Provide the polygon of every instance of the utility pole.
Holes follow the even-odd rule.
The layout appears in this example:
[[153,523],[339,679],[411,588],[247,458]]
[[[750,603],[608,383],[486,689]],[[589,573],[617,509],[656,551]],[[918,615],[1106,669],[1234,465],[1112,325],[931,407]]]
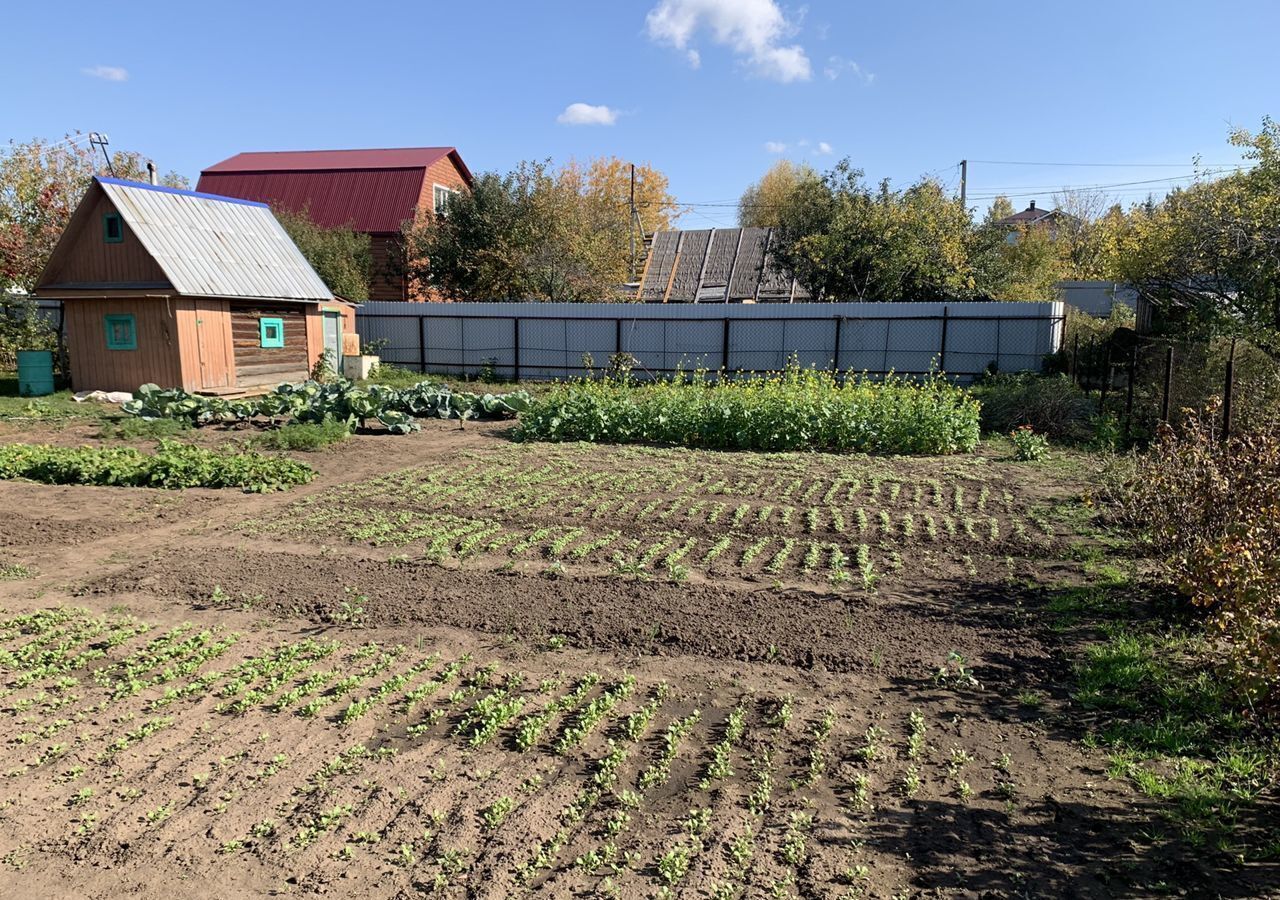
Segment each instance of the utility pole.
[[630,171],[629,222],[630,256],[630,276],[633,281],[636,273],[635,225],[636,219],[635,196],[635,166],[631,163]]
[[966,203],[967,187],[967,158],[960,161],[961,176],[960,174],[960,201],[963,208],[967,209]]

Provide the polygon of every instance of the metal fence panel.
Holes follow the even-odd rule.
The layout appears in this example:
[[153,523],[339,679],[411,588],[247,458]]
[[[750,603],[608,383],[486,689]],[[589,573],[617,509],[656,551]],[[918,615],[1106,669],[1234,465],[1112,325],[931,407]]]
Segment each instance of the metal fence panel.
[[388,362],[425,371],[474,374],[490,360],[501,374],[530,378],[559,378],[582,373],[584,352],[602,369],[618,348],[638,358],[637,376],[657,375],[700,368],[751,371],[775,371],[794,359],[804,366],[873,373],[925,374],[944,362],[946,372],[963,378],[978,375],[993,361],[1006,371],[1038,369],[1044,356],[1059,348],[1064,308],[1060,303],[613,304],[495,303],[421,304],[374,302],[359,307],[356,321],[363,340],[388,339],[381,356]]

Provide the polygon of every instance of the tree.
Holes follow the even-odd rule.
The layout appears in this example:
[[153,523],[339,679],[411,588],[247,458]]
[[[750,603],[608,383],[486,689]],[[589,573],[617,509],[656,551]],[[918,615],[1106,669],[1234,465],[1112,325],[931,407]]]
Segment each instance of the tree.
[[759,180],[748,187],[741,196],[738,206],[738,222],[741,227],[768,227],[780,225],[782,212],[795,191],[804,183],[820,180],[817,172],[809,166],[783,159],[776,162]]
[[1052,301],[1058,299],[1055,283],[1066,276],[1067,268],[1064,262],[1068,244],[1060,239],[1060,232],[1041,225],[1010,226],[1001,223],[1014,213],[1012,205],[1006,197],[996,197],[983,220],[971,233],[968,250],[976,295],[999,301]]
[[[411,279],[453,300],[529,299],[585,302],[613,297],[630,274],[630,166],[612,158],[582,164],[572,161],[557,171],[548,162],[524,162],[508,174],[485,173],[475,179],[470,192],[453,199],[447,215],[426,217],[406,230],[406,252]],[[668,227],[677,207],[667,188],[666,177],[648,167],[637,167],[637,205],[644,204],[645,227]]]
[[794,274],[816,298],[828,300],[939,300],[970,296],[974,287],[967,251],[970,218],[957,199],[948,197],[940,184],[926,177],[903,191],[892,190],[886,180],[874,192],[863,183],[863,174],[845,159],[819,179],[802,179],[782,206],[774,252],[777,266]]
[[1200,180],[1185,189],[1176,190],[1158,203],[1149,203],[1133,208],[1117,238],[1116,274],[1156,305],[1183,309],[1188,327],[1246,337],[1270,355],[1280,359],[1280,125],[1266,117],[1257,133],[1236,129],[1229,139],[1254,165],[1215,180]]
[[315,223],[309,216],[307,210],[297,213],[282,209],[273,209],[274,214],[296,245],[331,291],[345,299],[360,302],[368,299],[373,263],[370,236],[346,228],[326,228]]
[[[105,174],[105,163],[92,148],[82,144],[78,132],[55,144],[40,138],[24,143],[10,142],[7,153],[0,157],[0,288],[31,289],[94,175]],[[143,181],[147,178],[146,159],[134,151],[116,151],[112,157],[112,169],[118,178]],[[163,185],[187,188],[187,180],[173,171],[162,178]]]
[[[590,160],[584,167],[571,160],[562,171],[562,175],[570,175],[577,182],[576,188],[586,201],[601,206],[595,214],[610,222],[620,218],[626,231],[610,229],[618,236],[615,252],[618,260],[626,262],[625,276],[620,281],[630,280],[631,232],[630,214],[631,180],[630,164],[616,157],[603,157]],[[635,203],[638,219],[635,238],[639,255],[640,227],[648,234],[672,228],[681,208],[670,191],[667,175],[648,164],[637,164],[635,168]]]

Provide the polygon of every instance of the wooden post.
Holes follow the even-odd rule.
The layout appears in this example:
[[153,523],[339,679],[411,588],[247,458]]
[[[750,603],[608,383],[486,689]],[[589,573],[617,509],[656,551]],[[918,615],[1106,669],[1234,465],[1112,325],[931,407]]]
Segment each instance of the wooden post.
[[425,374],[427,362],[426,355],[426,325],[425,327],[426,316],[419,316],[419,352],[420,372]]
[[1167,349],[1165,361],[1164,376],[1161,410],[1161,421],[1167,424],[1169,420],[1169,406],[1171,397],[1171,393],[1173,366],[1174,348],[1171,344]]
[[1221,436],[1222,441],[1226,442],[1230,437],[1232,427],[1234,362],[1236,342],[1233,337],[1229,356],[1226,366],[1223,399],[1223,416]]
[[1105,404],[1107,395],[1111,382],[1111,346],[1108,342],[1105,349],[1103,372],[1098,411],[1098,415],[1102,415],[1105,410]]
[[1132,433],[1132,423],[1134,400],[1135,384],[1137,373],[1138,347],[1136,342],[1131,348],[1128,370],[1128,379],[1126,395],[1125,416],[1125,431],[1126,439],[1130,438]]
[[513,381],[518,382],[520,379],[520,371],[521,367],[520,360],[520,318],[516,317],[512,319],[513,327]]

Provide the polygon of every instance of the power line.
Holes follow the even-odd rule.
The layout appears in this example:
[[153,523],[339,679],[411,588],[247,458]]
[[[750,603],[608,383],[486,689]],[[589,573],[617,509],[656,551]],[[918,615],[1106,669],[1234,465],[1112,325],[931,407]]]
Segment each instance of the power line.
[[[1061,167],[1088,167],[1111,168],[1185,168],[1187,163],[1130,163],[1054,162],[1010,161],[990,160],[976,160],[972,159],[968,162],[989,165],[1030,166]],[[1209,168],[1229,167],[1237,164],[1211,164]]]

